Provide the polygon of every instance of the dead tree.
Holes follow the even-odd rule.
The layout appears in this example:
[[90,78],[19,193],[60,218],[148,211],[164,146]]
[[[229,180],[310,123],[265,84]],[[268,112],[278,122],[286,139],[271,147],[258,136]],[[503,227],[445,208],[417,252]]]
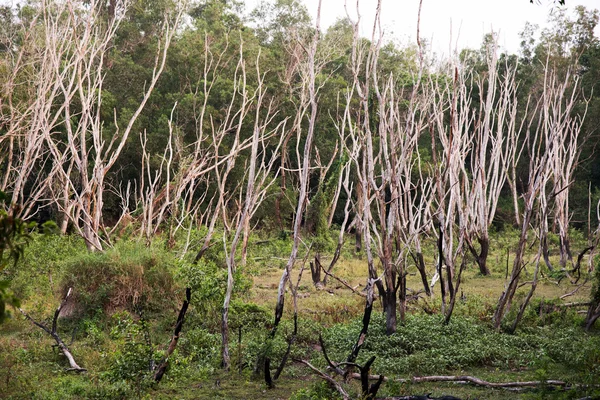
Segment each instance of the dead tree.
[[[538,222],[536,225],[538,230],[537,234],[538,238],[538,249],[533,261],[534,261],[535,267],[533,279],[531,282],[530,290],[523,301],[511,326],[507,331],[514,334],[537,287],[540,271],[540,265],[542,256],[544,252],[544,247],[545,243],[541,240],[545,235],[544,229],[547,227],[543,224]],[[542,220],[546,220],[548,211],[548,202],[545,190],[545,187],[539,192],[538,203],[538,208],[537,215]]]
[[[264,82],[264,77],[259,68],[257,59],[257,87],[250,97],[254,103],[255,112],[254,125],[252,131],[250,150],[245,180],[246,186],[245,191],[240,193],[239,207],[235,230],[230,246],[227,242],[227,234],[224,233],[223,237],[228,275],[226,292],[223,305],[221,331],[222,337],[222,364],[224,369],[230,369],[228,313],[234,286],[234,276],[236,272],[236,253],[241,240],[242,244],[242,253],[245,254],[249,231],[250,220],[266,196],[268,188],[275,182],[276,176],[272,175],[283,140],[286,120],[285,119],[272,128],[271,125],[276,114],[272,108],[273,102],[266,103],[266,88]],[[274,144],[272,152],[267,151],[268,139],[272,137],[279,138]],[[235,162],[235,156],[230,162]],[[243,74],[245,83],[245,71]],[[226,210],[222,210],[223,215]]]
[[160,382],[166,371],[169,365],[169,361],[170,357],[176,349],[185,318],[186,313],[191,299],[191,289],[186,287],[186,297],[183,303],[178,316],[175,327],[169,346],[163,358],[156,369],[153,378],[157,383]]
[[[49,145],[54,151],[55,159],[66,154],[74,159],[74,170],[80,185],[75,185],[67,171],[63,169],[62,174],[70,190],[69,198],[56,200],[58,205],[71,203],[70,213],[66,214],[86,242],[89,250],[102,250],[103,246],[99,235],[102,228],[103,197],[106,176],[119,157],[125,145],[135,122],[141,113],[165,67],[168,49],[178,26],[183,10],[180,4],[176,5],[171,15],[166,14],[162,26],[163,37],[159,41],[151,79],[147,84],[141,100],[122,132],[116,123],[116,131],[109,134],[105,133],[99,112],[102,101],[102,94],[104,59],[115,36],[120,22],[125,16],[125,12],[116,14],[106,29],[93,22],[101,11],[101,5],[93,1],[84,14],[76,14],[77,7],[68,7],[69,19],[74,25],[69,32],[74,32],[69,39],[75,48],[86,49],[86,52],[76,52],[78,55],[67,70],[71,78],[61,86],[63,97],[76,100],[82,105],[77,123],[71,124],[72,117],[75,112],[70,102],[66,102],[63,113],[67,140],[63,144],[50,135],[46,139]],[[125,10],[128,4],[122,3],[119,8]],[[61,61],[58,53],[56,63]],[[91,142],[92,146],[88,148],[87,142]],[[112,138],[107,142],[107,135]]]
[[53,317],[51,329],[45,325],[36,321],[21,309],[19,310],[27,319],[50,335],[56,342],[58,347],[67,359],[69,363],[70,367],[67,371],[74,371],[79,373],[88,371],[86,369],[79,366],[76,362],[68,347],[57,333],[57,321],[60,314],[72,292],[72,288],[69,288],[65,296],[56,310]]
[[[545,74],[544,85],[551,88],[548,94],[551,100],[544,108],[544,118],[551,143],[547,144],[553,148],[551,163],[553,187],[554,211],[554,223],[558,229],[559,243],[560,265],[564,270],[568,262],[574,266],[568,231],[572,215],[569,210],[569,200],[570,188],[573,183],[575,169],[578,164],[582,149],[587,137],[581,138],[581,127],[587,108],[588,101],[585,102],[585,112],[574,117],[574,109],[577,103],[577,96],[579,92],[579,80],[573,78],[570,69],[561,80],[556,72]],[[550,266],[546,248],[545,258],[550,269]]]
[[[398,192],[390,157],[389,127],[384,117],[378,126],[374,126],[369,99],[376,96],[379,116],[383,116],[388,111],[386,102],[394,84],[391,78],[385,83],[385,87],[380,90],[377,70],[379,53],[383,38],[379,23],[381,4],[378,0],[370,47],[366,48],[359,36],[359,27],[361,16],[357,6],[357,19],[354,23],[354,36],[351,60],[352,86],[348,91],[347,105],[349,109],[353,95],[357,96],[360,107],[352,117],[356,120],[348,124],[353,151],[352,151],[358,183],[357,188],[360,192],[359,215],[368,267],[368,277],[377,282],[377,289],[382,300],[387,323],[386,331],[389,335],[396,331],[397,321],[397,292],[405,278],[403,265],[394,260],[395,228],[398,222],[396,205]],[[382,271],[382,279],[377,279],[379,274],[375,266],[375,255],[380,260]],[[376,164],[381,165],[381,172],[377,171]],[[388,201],[395,203],[388,206]],[[380,146],[376,147],[378,138]]]
[[[345,236],[350,214],[350,207],[352,203],[352,184],[350,180],[352,161],[350,158],[346,160],[340,160],[341,164],[339,173],[338,186],[335,197],[330,206],[330,217],[332,216],[336,206],[342,187],[346,195],[346,202],[344,208],[344,218],[339,228],[337,244],[331,259],[326,267],[322,265],[320,253],[316,252],[314,259],[310,264],[312,281],[315,286],[320,289],[327,285],[327,281],[334,267],[339,260],[345,240]],[[338,130],[342,143],[346,139],[344,138],[345,129],[344,124],[346,121],[345,118],[342,122],[342,127],[338,126]],[[324,276],[320,275],[322,270],[325,274]]]
[[[14,204],[23,205],[25,183],[33,188],[24,210],[24,216],[30,215],[34,206],[45,196],[41,205],[53,203],[84,239],[89,250],[103,250],[100,234],[103,228],[102,217],[107,175],[121,154],[136,120],[145,106],[165,66],[167,53],[183,12],[181,2],[166,10],[151,78],[147,83],[137,107],[123,130],[118,127],[115,114],[115,130],[108,133],[100,114],[107,56],[116,34],[130,4],[128,0],[119,1],[114,4],[119,11],[105,23],[101,23],[103,4],[98,1],[85,2],[70,0],[63,2],[44,2],[39,5],[35,28],[26,37],[29,41],[22,50],[26,52],[33,50],[34,57],[25,61],[31,65],[34,78],[26,83],[36,89],[31,92],[32,103],[28,106],[9,102],[14,120],[9,128],[9,147],[15,144],[13,134],[24,134],[21,149],[23,157],[8,169],[9,177],[6,181],[10,188]],[[34,170],[45,164],[51,165],[49,173],[38,173],[31,180]],[[17,62],[14,70],[13,83],[18,82],[18,70],[23,67]],[[10,156],[15,157],[13,148]],[[66,230],[66,222],[61,226]]]
[[[61,101],[61,86],[64,75],[53,66],[54,55],[46,49],[57,41],[60,45],[58,51],[65,55],[69,48],[68,40],[61,44],[67,34],[64,30],[56,26],[50,26],[44,17],[44,5],[36,10],[28,25],[16,25],[16,31],[4,40],[10,43],[7,47],[7,57],[3,57],[0,61],[5,72],[0,89],[0,125],[4,131],[0,139],[0,170],[2,174],[0,182],[0,189],[11,196],[11,203],[19,208],[19,216],[24,219],[31,218],[37,211],[37,206],[48,205],[47,197],[59,174],[59,165],[53,165],[48,173],[42,173],[43,169],[52,163],[51,151],[44,143],[46,135],[55,131],[61,122],[62,107],[52,107]],[[60,162],[69,163],[68,158],[63,158]],[[39,32],[49,31],[43,35]],[[19,35],[21,40],[17,42]]]
[[[423,173],[418,147],[419,138],[428,127],[427,119],[433,92],[422,90],[423,65],[415,72],[413,85],[407,91],[393,74],[382,75],[379,63],[380,48],[383,42],[383,35],[379,22],[382,2],[377,2],[376,17],[369,46],[359,37],[358,30],[361,16],[357,10],[358,19],[354,24],[354,37],[350,67],[353,81],[346,94],[347,108],[342,125],[348,130],[347,151],[353,162],[357,178],[356,190],[357,194],[355,227],[362,231],[362,244],[366,252],[369,278],[374,279],[380,277],[376,284],[386,317],[387,333],[391,334],[396,331],[398,310],[402,321],[405,317],[407,261],[411,255],[428,293],[427,275],[421,249],[421,237],[431,226],[431,207],[432,180]],[[375,258],[381,265],[381,272],[375,266]],[[352,106],[356,101],[359,105],[358,111]]]
[[[432,286],[439,278],[442,302],[442,312],[448,320],[453,308],[447,305],[454,303],[456,280],[456,263],[465,256],[468,221],[466,194],[470,184],[466,164],[467,156],[471,150],[473,137],[470,133],[474,117],[471,111],[471,99],[465,71],[459,71],[458,66],[453,66],[451,71],[452,81],[443,81],[431,78],[428,89],[436,94],[430,110],[433,171],[435,184],[434,189],[434,213],[437,227],[438,253],[436,265],[436,275],[432,280]],[[449,124],[445,121],[449,113]],[[437,143],[442,147],[437,151]]]
[[[541,197],[543,210],[546,197],[545,189],[552,176],[551,166],[553,149],[552,147],[554,131],[549,129],[548,112],[544,111],[555,101],[559,100],[552,95],[554,88],[549,86],[545,86],[543,95],[539,100],[532,116],[530,116],[524,139],[527,147],[527,155],[529,159],[527,191],[523,195],[523,201],[524,205],[520,237],[514,257],[511,275],[498,301],[492,321],[495,328],[499,329],[505,316],[510,309],[514,295],[519,285],[521,274],[526,264],[525,259],[525,253],[527,249],[530,225],[535,220],[540,224],[539,235],[540,245],[543,249],[546,232],[545,213],[541,216],[537,211],[541,209],[536,207]],[[547,69],[546,74],[551,74]]]
[[280,376],[287,363],[291,352],[292,346],[296,341],[298,330],[298,288],[301,282],[307,259],[311,253],[311,248],[309,247],[302,263],[302,266],[299,272],[297,281],[295,285],[288,279],[289,288],[292,294],[293,310],[293,331],[287,340],[288,344],[287,348],[273,376],[271,376],[270,364],[271,360],[269,354],[265,355],[265,382],[269,388],[274,388],[274,383]]
[[[306,205],[312,157],[311,157],[316,125],[316,120],[318,108],[318,101],[317,96],[320,88],[316,82],[316,74],[323,68],[325,60],[318,59],[317,49],[319,45],[321,0],[319,0],[315,29],[311,41],[304,47],[305,53],[305,59],[300,61],[299,69],[301,80],[299,107],[293,128],[297,135],[297,159],[302,161],[298,176],[299,184],[298,197],[294,219],[292,249],[279,282],[273,327],[269,335],[271,339],[275,336],[283,313],[285,298],[285,289],[297,257],[300,241],[301,225]],[[303,131],[302,122],[309,111],[308,121],[303,154],[299,150],[300,137]]]
[[[356,131],[350,131],[354,146],[358,146],[359,150],[354,157],[359,187],[362,194],[360,207],[362,219],[360,223],[363,232],[363,242],[367,259],[369,279],[376,281],[377,289],[382,300],[387,326],[386,330],[389,335],[395,332],[397,323],[397,290],[399,286],[398,277],[404,278],[403,273],[399,273],[392,257],[394,242],[393,238],[394,224],[398,221],[395,217],[396,207],[387,207],[386,191],[391,190],[391,167],[389,157],[387,134],[384,129],[379,148],[374,147],[376,132],[372,131],[371,112],[369,102],[374,89],[377,88],[377,63],[382,40],[382,32],[377,30],[382,1],[378,1],[370,48],[366,49],[359,37],[359,25],[361,17],[357,6],[357,19],[354,25],[354,35],[351,66],[353,77],[353,85],[349,93],[356,93],[360,106],[356,120]],[[377,279],[379,274],[376,269],[374,255],[377,255],[382,265],[383,279]],[[375,166],[377,162],[382,164],[382,173],[377,177]],[[380,103],[379,107],[386,107]]]
[[[498,52],[497,43],[493,42],[486,49],[487,70],[485,75],[474,76],[482,99],[476,113],[478,118],[473,122],[474,140],[470,157],[471,161],[469,182],[470,190],[464,194],[468,197],[465,202],[468,221],[467,226],[466,243],[476,262],[482,275],[490,275],[487,259],[489,252],[489,230],[495,215],[500,194],[507,177],[509,162],[518,162],[519,152],[518,142],[519,130],[517,124],[517,90],[516,75],[517,65],[506,65],[504,75],[500,75],[498,64]],[[474,239],[479,244],[479,251],[473,244]]]
[[362,322],[362,327],[357,339],[346,361],[342,362],[333,362],[328,356],[325,344],[321,336],[319,338],[322,353],[328,365],[328,368],[334,375],[327,374],[321,371],[305,360],[295,360],[310,368],[313,372],[326,381],[339,392],[345,400],[350,398],[348,394],[341,384],[335,378],[336,376],[345,379],[352,375],[352,371],[356,369],[360,370],[361,392],[361,399],[374,399],[381,385],[386,378],[382,375],[378,376],[375,383],[369,384],[370,377],[369,372],[372,365],[375,360],[375,356],[371,357],[364,365],[360,365],[355,362],[362,347],[366,339],[372,311],[374,296],[374,280],[369,278],[367,281],[366,292],[367,292],[364,312]]

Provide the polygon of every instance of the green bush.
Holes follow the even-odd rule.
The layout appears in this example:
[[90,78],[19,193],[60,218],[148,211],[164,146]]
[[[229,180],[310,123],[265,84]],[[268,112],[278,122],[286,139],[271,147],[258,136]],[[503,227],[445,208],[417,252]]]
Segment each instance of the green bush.
[[186,331],[181,337],[178,343],[178,353],[185,358],[189,358],[191,362],[204,367],[214,367],[218,362],[220,355],[219,351],[221,339],[219,335],[211,333],[202,328],[195,328]]
[[290,397],[290,400],[325,400],[342,399],[341,395],[336,391],[331,388],[327,383],[328,382],[320,381],[307,388],[299,390]]
[[60,290],[64,293],[69,287],[73,288],[73,312],[85,315],[92,316],[100,312],[110,312],[123,309],[133,311],[139,306],[150,312],[157,312],[167,309],[171,309],[177,300],[176,296],[177,290],[173,277],[173,270],[177,262],[171,255],[163,250],[152,248],[148,248],[138,243],[121,244],[103,253],[87,253],[79,254],[65,261],[60,286]]
[[[192,324],[199,320],[200,326],[215,332],[220,326],[221,314],[227,283],[227,270],[224,265],[225,259],[224,253],[211,249],[195,264],[188,262],[182,262],[175,276],[182,286],[190,287],[192,291],[193,316],[189,318]],[[245,295],[251,287],[252,281],[238,268],[234,276],[234,300]],[[235,308],[237,303],[233,302],[231,312],[233,316],[236,312]],[[232,316],[231,321],[235,321]]]
[[74,236],[65,236],[49,234],[32,233],[32,238],[18,265],[11,265],[4,271],[16,296],[24,300],[32,298],[40,299],[40,294],[53,296],[55,282],[60,278],[64,260],[86,252],[85,246],[82,240]]
[[116,350],[109,355],[110,359],[109,367],[104,376],[111,382],[115,382],[124,381],[138,385],[145,386],[149,386],[152,381],[152,369],[158,357],[155,355],[148,336],[148,328],[146,324],[143,320],[135,321],[125,312],[119,312],[112,315],[115,324],[111,332],[111,339],[117,346]]

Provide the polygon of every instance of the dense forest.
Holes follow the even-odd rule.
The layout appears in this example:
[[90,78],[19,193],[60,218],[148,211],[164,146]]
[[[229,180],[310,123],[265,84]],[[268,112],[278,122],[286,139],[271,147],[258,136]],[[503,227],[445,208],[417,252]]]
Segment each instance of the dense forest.
[[417,29],[416,43],[402,44],[385,36],[380,25],[381,0],[369,2],[377,10],[370,37],[361,37],[361,13],[350,13],[325,30],[297,0],[264,1],[248,14],[237,0],[107,0],[41,0],[0,6],[0,398],[282,398],[309,399],[594,398],[600,393],[600,155],[597,151],[600,123],[600,39],[594,33],[600,18],[598,10],[554,4],[545,28],[524,25],[518,55],[500,50],[497,32],[484,35],[479,49],[457,49],[448,57],[437,56]]

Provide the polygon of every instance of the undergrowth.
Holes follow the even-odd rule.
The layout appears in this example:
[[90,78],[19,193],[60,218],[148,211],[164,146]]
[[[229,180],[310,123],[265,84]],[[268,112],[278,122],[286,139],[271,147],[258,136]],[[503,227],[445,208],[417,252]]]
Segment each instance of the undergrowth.
[[[227,276],[222,245],[211,246],[197,265],[192,262],[197,247],[191,246],[189,253],[180,258],[181,242],[172,251],[157,239],[148,247],[133,240],[122,240],[104,253],[88,253],[83,242],[75,237],[36,233],[19,266],[7,268],[5,274],[28,313],[47,325],[68,286],[75,290],[58,322],[58,332],[69,345],[77,361],[90,372],[78,376],[65,371],[67,362],[46,333],[17,315],[2,325],[0,336],[0,398],[24,399],[229,398],[336,399],[337,393],[303,366],[290,361],[274,389],[267,390],[261,377],[254,374],[259,356],[267,352],[275,369],[287,351],[289,340],[294,339],[289,359],[305,359],[325,372],[327,367],[317,338],[322,334],[330,359],[345,362],[361,328],[364,299],[351,293],[337,281],[331,280],[326,291],[317,291],[305,276],[298,290],[298,333],[293,335],[291,296],[288,290],[285,313],[274,339],[268,337],[273,321],[273,308],[276,286],[289,250],[289,241],[283,237],[251,236],[247,265],[238,267],[229,317],[231,369],[227,374],[220,369],[220,316]],[[385,321],[377,302],[366,341],[357,361],[360,365],[372,356],[377,357],[370,372],[391,378],[381,389],[381,396],[433,392],[444,386],[396,384],[393,379],[432,374],[468,374],[492,381],[561,379],[578,384],[600,384],[600,337],[597,329],[587,334],[582,328],[584,316],[575,309],[557,307],[559,288],[554,282],[540,282],[540,296],[533,299],[515,335],[494,331],[490,324],[497,289],[501,287],[506,261],[500,252],[490,257],[493,277],[482,277],[472,268],[465,272],[461,296],[450,325],[443,325],[441,316],[426,314],[440,309],[439,298],[412,300],[408,305],[409,313],[394,335],[385,335]],[[192,300],[178,345],[170,360],[170,367],[159,386],[152,382],[152,367],[161,360],[170,341],[185,287],[192,287]],[[334,272],[360,289],[366,262],[347,245]],[[477,389],[452,389],[448,392],[479,398],[503,398],[502,392],[491,397]],[[492,236],[499,248],[512,246],[516,236],[510,233]],[[432,243],[425,243],[426,262],[433,257]],[[409,275],[409,287],[418,288],[418,277]],[[544,396],[543,387],[525,396]],[[594,391],[576,390],[577,395],[590,395]],[[578,296],[587,296],[590,288],[583,288]],[[351,393],[358,393],[357,385],[348,385]],[[200,238],[203,232],[193,232],[192,237]],[[525,294],[518,292],[514,304]]]

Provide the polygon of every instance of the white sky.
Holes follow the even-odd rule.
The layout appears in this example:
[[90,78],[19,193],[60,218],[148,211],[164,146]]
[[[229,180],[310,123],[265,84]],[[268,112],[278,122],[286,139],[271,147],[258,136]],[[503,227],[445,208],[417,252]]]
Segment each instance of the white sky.
[[[479,49],[484,34],[489,33],[492,29],[499,32],[499,46],[513,53],[518,52],[520,45],[519,33],[527,21],[544,27],[551,7],[560,7],[551,0],[536,0],[533,5],[527,0],[424,0],[421,16],[421,37],[427,39],[436,53],[448,54],[451,42],[453,50],[457,44],[459,49],[466,47]],[[382,0],[382,25],[388,38],[412,43],[416,43],[416,31],[419,0]],[[321,25],[324,30],[339,18],[345,16],[344,0],[322,0]],[[370,38],[377,0],[360,0],[362,20],[362,35]],[[583,5],[589,9],[600,8],[600,0],[566,0],[566,8],[572,11],[576,5]],[[298,0],[305,4],[314,19],[316,15],[318,0]],[[354,19],[356,0],[348,0],[349,11]],[[251,9],[259,0],[246,0],[246,8]],[[600,37],[600,28],[596,28],[596,35]]]

